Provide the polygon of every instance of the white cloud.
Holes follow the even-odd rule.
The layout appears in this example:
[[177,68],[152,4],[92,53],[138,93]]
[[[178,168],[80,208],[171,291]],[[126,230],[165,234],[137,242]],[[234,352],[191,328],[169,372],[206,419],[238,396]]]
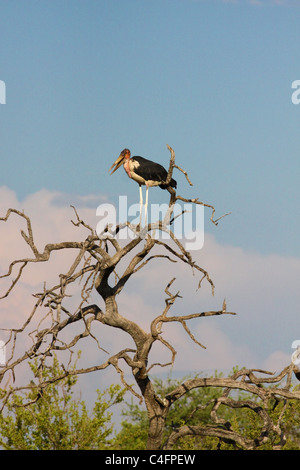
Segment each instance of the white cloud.
[[[281,351],[275,351],[269,355],[263,362],[260,367],[264,370],[273,371],[274,373],[278,373],[291,362],[291,353],[290,355]],[[292,354],[292,349],[291,352]]]

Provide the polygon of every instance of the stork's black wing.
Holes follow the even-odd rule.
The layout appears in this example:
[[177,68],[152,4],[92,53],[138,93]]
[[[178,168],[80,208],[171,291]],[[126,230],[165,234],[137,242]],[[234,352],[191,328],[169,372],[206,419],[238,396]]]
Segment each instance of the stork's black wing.
[[[142,177],[146,180],[150,180],[160,182],[166,181],[168,173],[164,167],[158,163],[151,161],[140,156],[134,156],[133,159],[139,163],[139,166],[134,169],[135,173]],[[175,180],[171,178],[170,186],[176,188],[177,184]],[[165,189],[164,185],[161,185],[162,188]]]

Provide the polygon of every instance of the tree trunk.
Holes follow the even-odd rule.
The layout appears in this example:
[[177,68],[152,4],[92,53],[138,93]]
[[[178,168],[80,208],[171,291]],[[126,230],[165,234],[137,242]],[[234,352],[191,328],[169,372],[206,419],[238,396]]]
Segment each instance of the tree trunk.
[[143,396],[147,410],[149,422],[148,438],[147,443],[147,450],[158,450],[162,448],[163,433],[168,412],[169,408],[169,402],[164,403],[155,393],[151,382],[148,376],[144,378],[136,377],[136,381],[139,386]]

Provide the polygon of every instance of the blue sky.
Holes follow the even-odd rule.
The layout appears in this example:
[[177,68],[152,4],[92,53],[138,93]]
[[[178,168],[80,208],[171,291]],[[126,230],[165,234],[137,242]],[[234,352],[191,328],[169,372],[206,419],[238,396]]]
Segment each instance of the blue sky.
[[[129,147],[134,153],[168,165],[167,143],[175,149],[177,163],[188,171],[194,184],[191,191],[182,174],[176,174],[180,194],[194,196],[216,206],[218,216],[231,210],[231,215],[216,229],[206,216],[206,230],[215,234],[220,241],[263,253],[279,253],[291,256],[299,256],[299,143],[300,107],[291,103],[292,82],[300,78],[300,13],[299,2],[271,1],[123,0],[72,1],[0,0],[0,79],[6,82],[6,104],[0,107],[1,184],[16,191],[20,199],[43,188],[67,193],[72,204],[72,195],[105,194],[113,201],[119,193],[128,194],[131,202],[138,202],[138,187],[120,171],[109,179],[107,171],[123,147]],[[151,201],[168,201],[167,195],[158,189],[151,192]]]

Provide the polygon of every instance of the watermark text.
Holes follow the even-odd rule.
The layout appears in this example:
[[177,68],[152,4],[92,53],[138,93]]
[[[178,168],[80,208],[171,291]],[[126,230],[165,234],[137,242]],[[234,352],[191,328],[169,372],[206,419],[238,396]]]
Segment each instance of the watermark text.
[[0,80],[0,104],[6,104],[6,85],[4,81],[2,80]]
[[119,203],[118,208],[111,204],[107,203],[99,205],[96,211],[96,216],[100,218],[96,228],[96,232],[100,239],[111,238],[116,237],[121,240],[133,239],[137,237],[144,238],[148,236],[149,230],[148,224],[151,224],[151,237],[160,240],[170,240],[174,237],[182,243],[186,250],[198,250],[202,248],[204,243],[204,206],[190,203],[181,204],[175,203],[171,211],[168,204],[159,204],[153,203],[148,206],[147,215],[147,221],[144,220],[144,213],[141,213],[141,207],[139,203],[128,205],[127,196],[122,194],[119,198]]
[[300,340],[294,340],[292,343],[291,348],[296,350],[292,353],[291,360],[294,365],[299,366],[300,362]]
[[4,366],[6,363],[6,347],[4,341],[0,340],[0,366]]
[[291,88],[296,90],[292,93],[291,97],[291,100],[294,105],[299,105],[300,103],[300,80],[294,80],[292,83]]

